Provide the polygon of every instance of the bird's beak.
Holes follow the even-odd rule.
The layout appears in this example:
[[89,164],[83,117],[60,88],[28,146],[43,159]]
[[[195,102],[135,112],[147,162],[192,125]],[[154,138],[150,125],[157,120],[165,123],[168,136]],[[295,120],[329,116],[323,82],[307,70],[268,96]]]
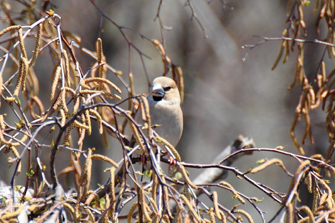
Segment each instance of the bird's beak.
[[152,94],[154,98],[157,98],[162,99],[164,97],[165,93],[165,92],[161,85],[159,84],[155,84],[152,88]]
[[158,97],[164,97],[165,92],[161,85],[159,84],[157,84],[152,87],[152,92],[153,96]]

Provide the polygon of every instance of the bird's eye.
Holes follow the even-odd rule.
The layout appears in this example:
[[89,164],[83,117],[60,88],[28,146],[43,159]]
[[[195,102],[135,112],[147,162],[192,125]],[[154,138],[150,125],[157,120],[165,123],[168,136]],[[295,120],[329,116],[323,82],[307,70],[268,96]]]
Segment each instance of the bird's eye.
[[165,92],[170,90],[172,88],[170,87],[165,87],[163,88]]

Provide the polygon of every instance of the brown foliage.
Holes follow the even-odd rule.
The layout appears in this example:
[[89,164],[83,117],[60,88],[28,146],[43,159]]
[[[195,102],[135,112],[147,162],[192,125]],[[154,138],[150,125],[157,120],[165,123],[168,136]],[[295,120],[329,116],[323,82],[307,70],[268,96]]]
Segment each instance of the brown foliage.
[[[273,149],[254,148],[254,143],[249,138],[239,137],[232,145],[228,146],[213,164],[196,164],[184,162],[178,151],[166,140],[157,135],[151,125],[149,109],[144,95],[135,95],[133,72],[129,69],[128,82],[123,77],[123,72],[112,67],[107,61],[103,51],[103,39],[97,38],[95,51],[82,47],[79,37],[72,33],[62,31],[61,16],[50,9],[52,3],[46,0],[39,8],[34,1],[28,2],[21,0],[24,9],[17,17],[9,10],[11,2],[1,2],[1,9],[6,16],[6,28],[0,31],[2,56],[0,74],[2,107],[8,107],[17,121],[10,119],[4,114],[0,114],[0,152],[6,155],[12,154],[14,158],[9,157],[8,162],[16,165],[10,186],[0,188],[0,222],[13,222],[23,218],[42,222],[48,220],[53,223],[65,217],[72,222],[115,222],[125,218],[129,222],[136,220],[140,222],[213,222],[217,221],[230,222],[254,221],[252,215],[237,206],[249,203],[265,223],[265,218],[257,203],[263,201],[236,190],[229,182],[221,180],[227,172],[234,173],[236,177],[243,180],[266,195],[268,199],[278,203],[281,207],[271,221],[279,216],[287,222],[312,222],[335,221],[335,204],[333,192],[328,183],[335,178],[335,171],[332,161],[335,139],[334,73],[335,69],[327,74],[324,58],[320,61],[319,71],[312,79],[308,79],[304,70],[304,43],[311,43],[324,45],[329,57],[335,57],[335,33],[333,28],[335,9],[334,1],[316,1],[315,10],[318,14],[316,21],[318,33],[319,21],[326,20],[328,28],[326,41],[298,39],[306,30],[303,7],[309,5],[308,1],[288,1],[288,26],[279,38],[262,37],[263,41],[255,45],[245,45],[251,49],[269,40],[281,41],[279,53],[272,68],[276,67],[284,54],[283,64],[289,60],[290,53],[297,49],[296,69],[290,89],[296,85],[301,88],[300,98],[290,132],[293,141],[301,155],[285,152],[281,146]],[[111,22],[119,31],[131,49],[139,55],[145,71],[144,57],[148,57],[132,42],[125,29],[148,41],[161,54],[163,75],[171,75],[177,84],[183,102],[185,89],[182,69],[174,64],[164,48],[163,22],[160,16],[162,1],[160,1],[156,17],[159,21],[162,35],[162,41],[148,38],[132,28],[119,25],[91,0],[92,4],[105,20]],[[326,156],[316,155],[306,158],[303,146],[307,136],[312,144],[313,138],[309,111],[321,107],[327,115],[325,123],[330,143]],[[92,122],[97,122],[99,131],[105,140],[108,135],[119,143],[123,156],[118,162],[83,145],[84,139],[92,134]],[[259,166],[244,172],[232,166],[234,161],[255,151],[268,152],[294,158],[299,166],[292,175],[280,159],[262,160]],[[288,176],[292,178],[287,193],[283,194],[249,177],[260,172],[274,164],[279,165]],[[40,74],[36,73],[34,68],[40,57],[51,56],[55,62],[46,75],[50,78],[50,103],[42,100],[39,85]],[[90,187],[92,183],[92,160],[109,163],[110,180],[93,191]],[[70,164],[57,174],[57,154],[60,149],[69,151]],[[208,178],[196,183],[189,178],[188,168],[208,170]],[[312,207],[299,203],[299,193],[304,184],[313,198]],[[220,204],[219,191],[230,192],[238,204],[227,207]],[[70,173],[74,175],[72,182],[76,187],[66,192],[59,181],[59,177]],[[92,58],[92,66],[84,73],[81,62],[75,56],[81,52]],[[305,121],[305,131],[300,144],[295,135],[295,128],[303,117]],[[144,157],[152,163],[151,170],[144,173],[134,165]],[[134,119],[134,114],[140,103],[145,124],[143,129]],[[44,148],[50,149],[49,167],[40,160],[40,151]],[[188,0],[186,4],[205,35],[205,30],[192,5],[192,1]],[[136,145],[131,146],[128,139],[124,134],[125,128],[131,129]],[[32,53],[28,52],[27,41],[30,37],[35,40]],[[16,185],[15,180],[24,175],[25,187]],[[170,172],[163,170],[162,163],[174,164]],[[136,151],[143,154],[140,159],[130,156]],[[143,173],[149,178],[147,185],[142,182]],[[22,159],[28,160],[28,167],[22,167]],[[109,80],[109,75],[114,75],[119,82]],[[46,134],[44,130],[51,132],[56,131],[55,135]],[[127,99],[121,96],[122,91],[126,91]],[[9,191],[6,196],[3,191]]]

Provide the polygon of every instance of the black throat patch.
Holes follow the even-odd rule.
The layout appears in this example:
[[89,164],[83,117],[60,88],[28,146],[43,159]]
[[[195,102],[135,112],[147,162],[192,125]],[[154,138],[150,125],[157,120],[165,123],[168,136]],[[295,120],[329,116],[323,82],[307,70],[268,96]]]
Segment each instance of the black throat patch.
[[161,101],[163,97],[153,96],[153,100],[156,101]]

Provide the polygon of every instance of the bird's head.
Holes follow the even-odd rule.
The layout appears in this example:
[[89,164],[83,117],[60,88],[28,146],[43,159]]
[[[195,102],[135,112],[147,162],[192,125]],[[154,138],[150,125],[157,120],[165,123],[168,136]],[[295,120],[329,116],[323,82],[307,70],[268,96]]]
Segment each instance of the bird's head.
[[158,77],[153,80],[152,95],[154,101],[159,101],[164,100],[171,103],[176,103],[180,104],[180,98],[179,91],[177,85],[173,79],[167,77],[161,76],[163,77]]

